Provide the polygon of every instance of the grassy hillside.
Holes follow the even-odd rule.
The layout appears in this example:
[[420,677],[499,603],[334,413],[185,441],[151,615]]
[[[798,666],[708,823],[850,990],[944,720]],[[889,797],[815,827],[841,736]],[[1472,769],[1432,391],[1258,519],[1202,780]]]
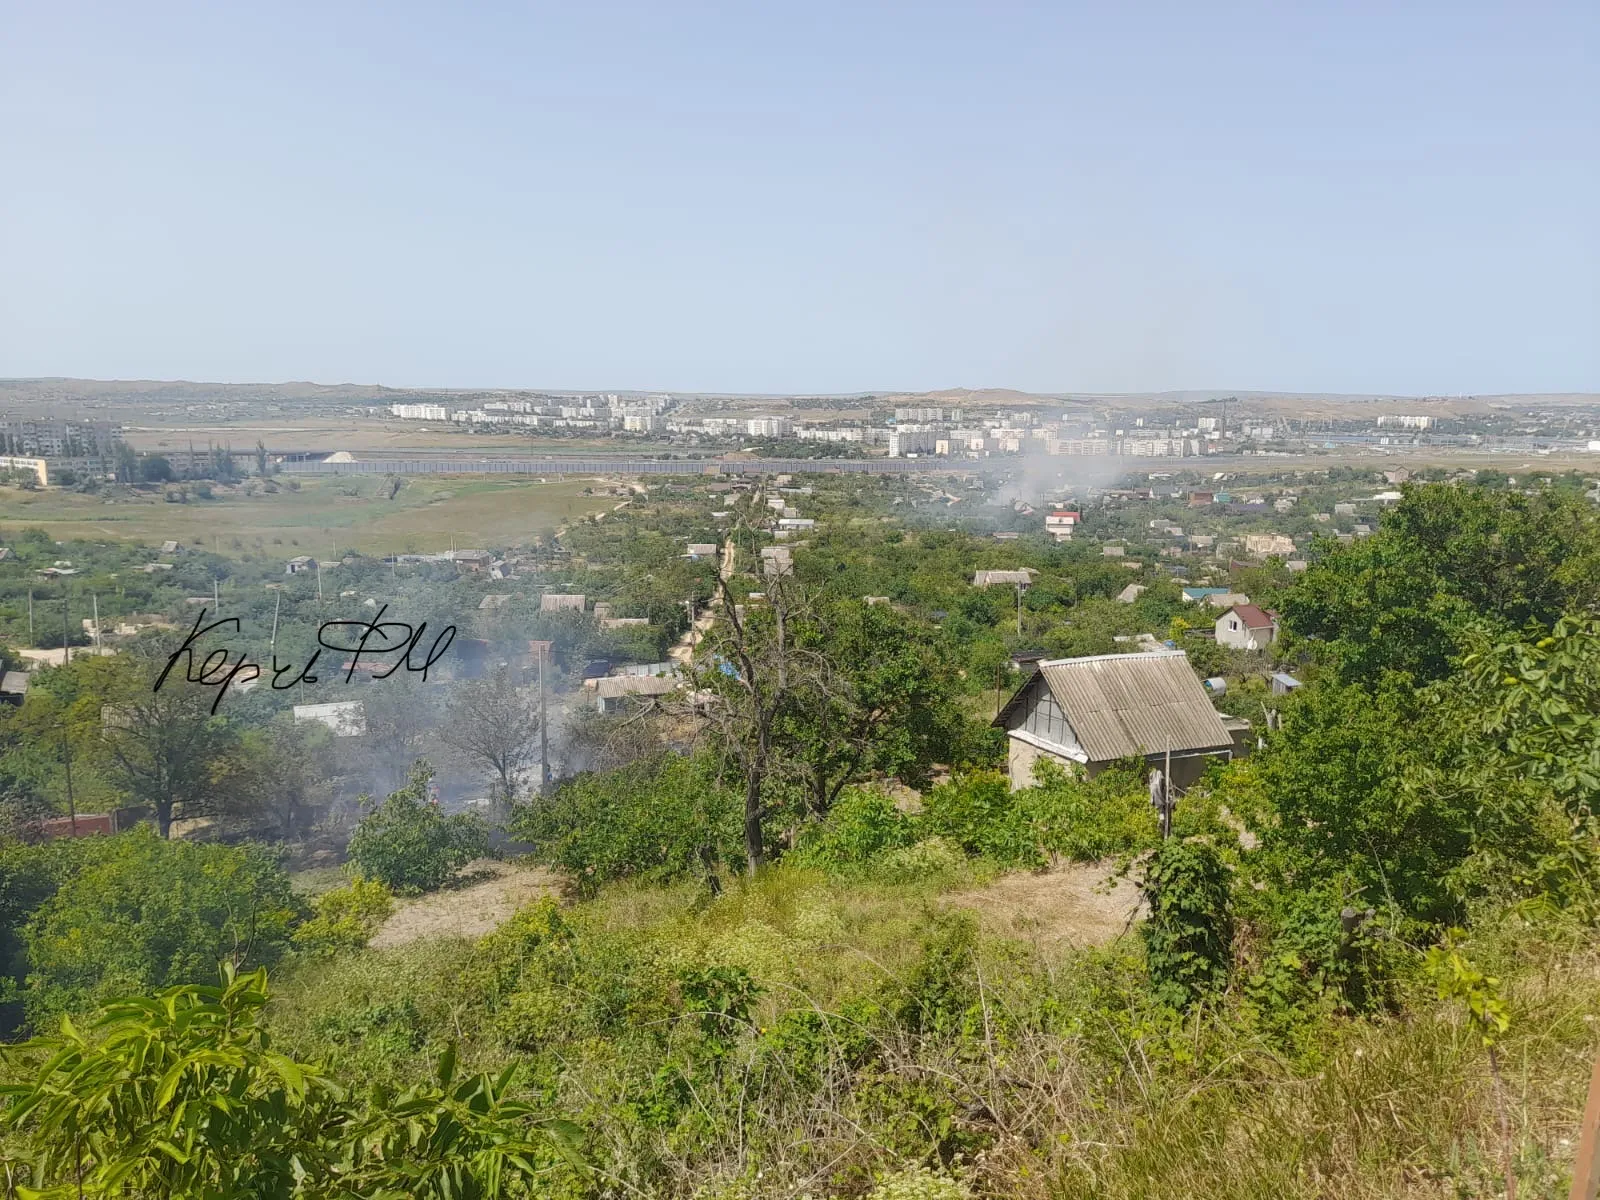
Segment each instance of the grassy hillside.
[[235,540],[247,547],[270,545],[300,546],[289,552],[332,556],[334,549],[372,554],[449,549],[453,536],[458,547],[524,541],[607,506],[582,494],[589,481],[409,479],[392,500],[386,496],[387,481],[379,478],[301,480],[296,490],[282,484],[275,494],[216,488],[213,499],[168,504],[162,494],[121,489],[113,497],[52,490],[33,492],[0,488],[0,531],[39,527],[58,540],[116,540],[156,544],[171,539],[226,551]]

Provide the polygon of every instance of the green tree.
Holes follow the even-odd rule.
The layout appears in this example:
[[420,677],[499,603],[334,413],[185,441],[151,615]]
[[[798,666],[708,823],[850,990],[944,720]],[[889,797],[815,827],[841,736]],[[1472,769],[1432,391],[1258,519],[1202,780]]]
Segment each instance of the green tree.
[[433,772],[425,762],[415,764],[408,783],[370,811],[358,825],[349,843],[349,855],[364,875],[401,892],[417,892],[437,889],[449,881],[462,866],[487,852],[487,830],[481,818],[471,814],[447,815],[428,799]]
[[35,1027],[49,1014],[75,1009],[113,995],[193,982],[212,976],[219,959],[241,964],[270,964],[286,947],[301,908],[279,863],[259,847],[163,841],[144,829],[118,835],[82,852],[87,860],[34,913],[23,934],[29,966],[27,1008]]
[[1531,623],[1548,629],[1564,611],[1592,607],[1600,597],[1600,521],[1592,506],[1564,490],[1545,489],[1532,494],[1441,484],[1411,487],[1374,536],[1325,552],[1283,599],[1282,614],[1291,633],[1322,645],[1330,661],[1344,678],[1372,685],[1386,671],[1406,671],[1421,683],[1446,677],[1468,625],[1481,619],[1512,630]]
[[1270,737],[1268,749],[1252,765],[1253,774],[1271,801],[1272,818],[1261,828],[1263,867],[1273,869],[1281,886],[1304,889],[1317,882],[1342,881],[1350,897],[1398,910],[1403,916],[1431,922],[1449,919],[1456,913],[1460,898],[1453,876],[1473,849],[1478,799],[1462,790],[1431,786],[1421,769],[1425,755],[1449,749],[1424,702],[1405,676],[1391,676],[1376,691],[1324,681],[1305,688],[1281,706],[1282,727]]
[[551,793],[534,797],[517,809],[511,827],[518,837],[532,844],[535,859],[563,869],[585,893],[610,880],[638,876],[661,880],[696,875],[721,864],[740,862],[742,838],[739,795],[716,780],[715,764],[705,756],[693,758],[671,753],[608,771],[585,773],[564,781]]
[[331,732],[321,725],[297,725],[284,713],[266,725],[245,731],[240,737],[233,760],[220,781],[226,794],[226,809],[255,827],[270,830],[270,835],[289,840],[304,832],[313,809],[327,802],[331,794],[335,763]]
[[137,652],[86,663],[90,690],[98,688],[102,729],[99,750],[108,774],[135,802],[150,806],[162,837],[169,837],[174,818],[199,816],[214,809],[220,782],[233,761],[238,735],[226,719],[210,712],[216,697],[210,689],[185,682],[180,663],[157,690],[163,663]]
[[117,482],[127,484],[135,483],[139,476],[139,461],[136,452],[126,442],[118,441],[116,445],[114,474]]
[[169,461],[163,455],[145,455],[139,462],[139,479],[148,483],[173,481],[176,475]]
[[931,634],[887,606],[845,602],[829,606],[811,627],[811,638],[822,652],[804,681],[806,691],[781,713],[775,729],[780,755],[798,770],[812,816],[825,815],[847,783],[870,776],[901,776],[914,785],[924,783],[934,761],[951,762],[961,751],[966,722],[954,699],[954,675],[947,661],[939,657]]
[[1480,634],[1464,658],[1461,682],[1465,700],[1460,709],[1471,720],[1479,754],[1490,762],[1503,777],[1528,777],[1548,787],[1574,817],[1600,816],[1600,621],[1592,618],[1562,618],[1547,637],[1531,639],[1513,635],[1496,638]]

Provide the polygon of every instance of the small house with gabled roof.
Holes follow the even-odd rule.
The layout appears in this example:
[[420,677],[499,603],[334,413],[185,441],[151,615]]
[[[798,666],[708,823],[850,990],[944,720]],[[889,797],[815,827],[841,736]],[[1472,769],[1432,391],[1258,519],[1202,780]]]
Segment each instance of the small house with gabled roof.
[[1036,762],[1044,758],[1091,777],[1119,761],[1137,757],[1168,771],[1175,788],[1186,788],[1201,776],[1209,758],[1233,756],[1235,737],[1213,705],[1181,649],[1044,661],[999,713],[993,724],[1007,732],[1009,776],[1014,789],[1032,786]]

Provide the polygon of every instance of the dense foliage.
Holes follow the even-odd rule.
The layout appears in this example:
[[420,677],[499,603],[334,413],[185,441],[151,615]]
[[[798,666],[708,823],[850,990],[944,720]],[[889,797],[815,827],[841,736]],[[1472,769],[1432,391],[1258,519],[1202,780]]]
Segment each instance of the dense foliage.
[[660,879],[713,871],[721,864],[740,865],[741,834],[737,797],[715,777],[715,764],[704,757],[693,759],[671,753],[608,772],[583,774],[560,784],[550,795],[537,796],[520,807],[512,823],[513,832],[531,846],[534,858],[567,871],[579,887],[591,892],[602,883],[635,876]]
[[78,866],[32,913],[23,931],[29,970],[27,1008],[36,1029],[52,1014],[119,995],[163,988],[212,976],[219,961],[248,965],[273,963],[285,950],[301,908],[276,857],[260,848],[165,841],[144,830],[98,841],[81,852]]
[[7,1189],[24,1195],[102,1197],[434,1197],[453,1200],[490,1200],[547,1172],[550,1160],[570,1155],[577,1130],[506,1096],[515,1071],[456,1080],[453,1053],[440,1058],[436,1083],[417,1084],[398,1096],[379,1088],[356,1100],[316,1068],[273,1050],[261,1018],[268,998],[265,971],[238,976],[230,970],[219,987],[179,986],[150,998],[123,998],[107,1006],[85,1031],[66,1021],[59,1032],[4,1052],[8,1067],[23,1080],[0,1086],[0,1126],[20,1133],[23,1149],[8,1169]]
[[433,891],[450,881],[463,866],[487,853],[487,828],[481,818],[471,813],[445,814],[430,797],[429,790],[433,775],[426,763],[417,763],[407,784],[371,809],[356,828],[347,847],[351,859],[365,876],[399,892]]

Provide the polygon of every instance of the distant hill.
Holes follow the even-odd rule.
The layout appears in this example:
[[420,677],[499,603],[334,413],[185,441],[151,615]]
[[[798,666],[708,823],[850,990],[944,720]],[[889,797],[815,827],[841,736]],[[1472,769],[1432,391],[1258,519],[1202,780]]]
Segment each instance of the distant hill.
[[[1372,406],[1447,416],[1486,412],[1491,406],[1542,408],[1600,405],[1600,393],[1540,393],[1431,397],[1213,389],[1126,393],[1032,393],[1006,388],[952,388],[918,392],[875,391],[835,396],[689,393],[672,394],[719,409],[832,411],[836,415],[841,407],[860,409],[924,405],[982,408],[992,407],[1143,411],[1238,402],[1240,412],[1308,417],[1335,416],[1352,408]],[[291,407],[387,403],[421,397],[483,398],[512,395],[572,395],[574,388],[409,388],[353,383],[325,384],[301,381],[238,384],[175,380],[98,380],[67,378],[0,379],[0,408],[36,406],[64,410],[134,409],[173,405],[258,403]],[[626,396],[650,394],[637,389],[595,388],[583,392],[613,391]]]

